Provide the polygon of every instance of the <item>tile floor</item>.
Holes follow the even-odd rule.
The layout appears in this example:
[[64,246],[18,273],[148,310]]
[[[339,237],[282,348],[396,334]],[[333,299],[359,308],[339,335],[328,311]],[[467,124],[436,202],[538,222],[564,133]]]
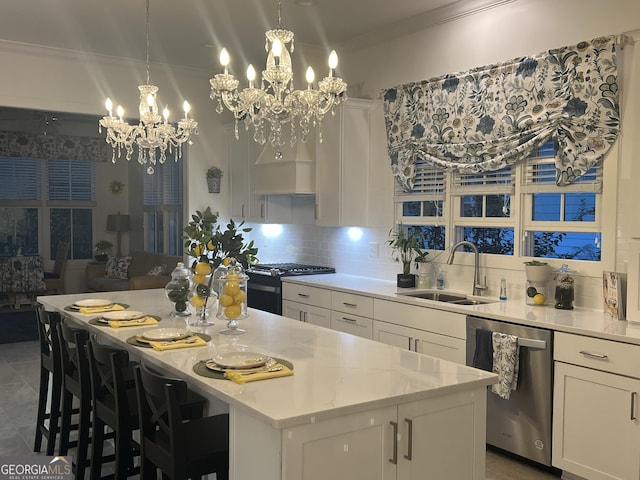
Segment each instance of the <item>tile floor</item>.
[[[35,430],[35,416],[37,408],[37,391],[39,379],[39,351],[38,342],[20,342],[22,343],[0,344],[0,456],[33,455],[32,449]],[[490,450],[487,454],[486,480],[551,480],[560,478],[547,472],[517,461],[501,454]]]

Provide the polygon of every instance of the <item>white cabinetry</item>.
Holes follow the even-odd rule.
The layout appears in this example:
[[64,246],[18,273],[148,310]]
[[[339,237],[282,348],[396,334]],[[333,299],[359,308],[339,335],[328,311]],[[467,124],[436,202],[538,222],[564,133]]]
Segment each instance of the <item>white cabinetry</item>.
[[464,315],[460,314],[404,304],[397,302],[374,299],[374,339],[381,342],[462,364],[465,364],[466,321]]
[[368,100],[350,99],[337,109],[336,117],[326,116],[322,128],[322,143],[317,142],[316,175],[316,221],[317,225],[336,226],[358,226],[367,227],[386,226],[392,222],[393,214],[393,179],[387,154],[385,130],[381,103]]
[[638,396],[640,389],[640,347],[606,340],[561,333],[555,333],[554,359],[555,363],[553,438],[553,466],[590,480],[640,478],[640,428]]
[[403,404],[318,422],[285,430],[283,434],[284,455],[283,478],[301,480],[347,479],[352,480],[424,479],[427,471],[429,477],[440,480],[483,479],[485,470],[484,445],[486,395],[476,395],[466,392]]
[[341,331],[369,339],[373,339],[373,298],[361,295],[332,291],[331,296],[331,306],[332,310],[331,319],[331,329]]
[[284,282],[282,286],[283,296],[282,315],[286,317],[298,320],[327,328],[331,328],[331,291],[320,288]]

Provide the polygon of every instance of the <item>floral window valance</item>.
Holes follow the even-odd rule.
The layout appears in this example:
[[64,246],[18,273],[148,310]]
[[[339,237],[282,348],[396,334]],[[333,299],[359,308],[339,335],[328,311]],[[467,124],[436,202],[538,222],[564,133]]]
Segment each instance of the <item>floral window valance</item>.
[[475,173],[498,170],[525,158],[552,136],[556,144],[556,183],[560,186],[569,184],[584,174],[602,158],[616,139],[619,129],[619,109],[616,55],[617,42],[614,35],[505,62],[383,90],[388,149],[394,175],[404,190],[411,191],[414,180],[414,164],[418,157],[437,166],[465,173]]
[[111,158],[111,149],[102,137],[91,137],[62,135],[58,134],[46,136],[27,132],[0,131],[0,157],[46,159],[75,160],[89,160],[99,162],[104,162]]

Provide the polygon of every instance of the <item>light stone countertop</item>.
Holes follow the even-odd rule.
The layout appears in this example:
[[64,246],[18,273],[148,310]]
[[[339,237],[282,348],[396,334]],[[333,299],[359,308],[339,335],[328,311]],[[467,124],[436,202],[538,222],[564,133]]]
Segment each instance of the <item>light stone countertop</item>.
[[[396,282],[336,273],[329,274],[283,277],[283,282],[322,287],[343,292],[364,295],[378,299],[394,301],[406,304],[499,320],[508,322],[589,336],[640,345],[640,324],[612,319],[601,310],[592,310],[577,308],[570,310],[555,309],[552,305],[536,306],[528,305],[522,300],[514,300],[500,301],[496,298],[487,297],[495,302],[479,305],[458,305],[401,295],[422,290],[398,288]],[[440,292],[456,293],[465,295],[469,292],[445,290]]]
[[[495,382],[495,375],[461,365],[261,311],[252,309],[248,318],[240,320],[241,327],[248,331],[242,335],[228,336],[217,333],[226,326],[226,322],[213,318],[214,326],[194,329],[213,336],[207,346],[159,352],[149,348],[141,348],[126,343],[127,338],[153,328],[148,326],[115,328],[89,324],[89,320],[97,316],[65,311],[66,307],[81,299],[100,298],[128,304],[130,309],[160,316],[160,327],[186,328],[186,320],[168,317],[172,307],[163,289],[42,296],[37,299],[47,310],[60,312],[98,335],[101,340],[111,342],[130,351],[135,358],[140,358],[186,380],[198,390],[265,422],[275,428],[283,428],[399,404],[484,387]],[[294,376],[266,380],[239,385],[228,380],[207,378],[193,373],[192,366],[199,361],[211,358],[216,352],[239,350],[264,353],[290,361],[294,366]]]

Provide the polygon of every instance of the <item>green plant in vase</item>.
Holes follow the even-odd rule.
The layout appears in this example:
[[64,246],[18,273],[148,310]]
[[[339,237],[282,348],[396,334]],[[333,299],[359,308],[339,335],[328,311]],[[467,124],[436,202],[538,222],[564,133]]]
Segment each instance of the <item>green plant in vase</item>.
[[392,249],[392,257],[394,261],[402,263],[403,267],[403,274],[398,274],[397,283],[399,287],[415,287],[415,276],[411,274],[411,265],[415,258],[424,259],[428,253],[424,249],[425,238],[423,232],[418,228],[406,228],[400,223],[396,229],[391,229],[387,243]]

